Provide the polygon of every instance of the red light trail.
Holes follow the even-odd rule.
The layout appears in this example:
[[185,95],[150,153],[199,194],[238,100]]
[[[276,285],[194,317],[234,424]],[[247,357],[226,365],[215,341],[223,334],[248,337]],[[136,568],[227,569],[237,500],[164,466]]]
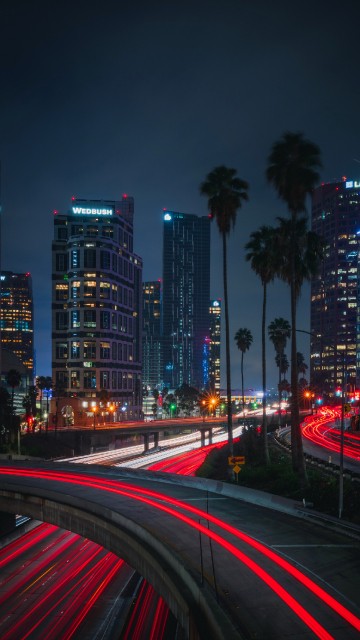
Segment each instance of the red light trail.
[[[303,424],[303,428],[302,433],[305,438],[315,444],[334,452],[339,453],[341,445],[341,433],[340,429],[336,429],[332,425],[335,421],[339,422],[341,414],[341,407],[322,407],[317,415],[307,417]],[[344,455],[355,460],[360,460],[360,434],[344,431]]]
[[[220,530],[231,534],[236,538],[256,549],[261,555],[265,556],[290,575],[356,629],[360,632],[360,619],[292,565],[276,554],[267,547],[221,520],[197,508],[157,492],[134,487],[125,483],[96,478],[90,475],[70,472],[34,471],[30,469],[10,469],[6,467],[0,469],[0,473],[7,476],[26,477],[48,480],[54,480],[61,483],[72,483],[96,489],[103,490],[139,501],[164,512],[193,528],[220,545],[246,566],[273,590],[287,605],[319,638],[328,639],[332,637],[320,623],[266,571],[257,563],[218,533],[191,519],[186,513],[192,514],[216,525]],[[185,513],[181,513],[173,508],[180,509]]]

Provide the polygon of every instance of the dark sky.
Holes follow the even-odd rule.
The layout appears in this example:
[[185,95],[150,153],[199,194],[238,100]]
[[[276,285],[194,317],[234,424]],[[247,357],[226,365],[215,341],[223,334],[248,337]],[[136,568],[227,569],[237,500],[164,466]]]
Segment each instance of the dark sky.
[[[199,195],[199,184],[214,166],[221,164],[236,168],[240,177],[250,182],[249,200],[238,213],[236,227],[229,240],[229,289],[231,304],[231,336],[241,327],[251,328],[255,342],[245,358],[245,386],[261,387],[260,342],[262,292],[259,282],[244,259],[244,246],[251,232],[263,224],[274,224],[276,216],[287,212],[265,181],[265,170],[270,147],[286,130],[300,131],[321,147],[323,160],[322,181],[338,180],[343,176],[360,179],[359,86],[360,68],[359,43],[360,3],[346,0],[342,3],[229,0],[83,2],[2,0],[0,7],[1,87],[0,157],[2,164],[2,269],[32,272],[35,303],[35,341],[38,375],[51,375],[51,246],[54,208],[66,213],[71,197],[118,199],[125,192],[135,197],[135,251],[144,259],[144,280],[161,278],[162,207],[206,216],[207,201]],[[288,289],[276,283],[269,288],[268,322],[278,315],[290,318]],[[222,298],[221,249],[217,228],[213,224],[211,295]],[[305,286],[299,307],[298,327],[309,330],[309,289]],[[232,387],[240,387],[240,355],[232,337]],[[276,384],[272,346],[268,346],[268,386]],[[299,334],[299,349],[308,357],[308,336]]]

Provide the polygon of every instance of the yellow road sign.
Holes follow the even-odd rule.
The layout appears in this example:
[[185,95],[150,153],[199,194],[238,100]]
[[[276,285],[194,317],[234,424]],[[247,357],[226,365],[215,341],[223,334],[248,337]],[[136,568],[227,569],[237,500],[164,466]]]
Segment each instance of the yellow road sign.
[[233,468],[233,471],[237,474],[241,471],[241,467],[237,465],[236,464]]

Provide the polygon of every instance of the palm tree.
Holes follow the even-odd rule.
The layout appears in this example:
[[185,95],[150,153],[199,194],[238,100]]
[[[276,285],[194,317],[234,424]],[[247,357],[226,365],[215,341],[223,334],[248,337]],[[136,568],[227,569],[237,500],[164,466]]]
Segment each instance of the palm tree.
[[297,352],[297,369],[298,375],[302,374],[304,378],[306,372],[308,368],[307,364],[305,363],[305,359],[303,354],[301,352]]
[[233,453],[232,415],[231,392],[229,318],[227,276],[227,237],[230,233],[232,227],[235,225],[237,213],[244,201],[248,200],[248,183],[237,176],[235,169],[222,166],[218,166],[211,171],[207,176],[205,181],[200,185],[200,193],[208,198],[209,215],[211,219],[215,218],[222,238],[223,252],[223,276],[224,298],[225,330],[226,364],[227,406],[227,411],[228,441],[231,454]]
[[278,393],[279,395],[279,422],[281,425],[281,402],[282,396],[281,379],[281,375],[286,373],[288,366],[287,357],[286,359],[287,367],[284,372],[283,362],[284,358],[284,353],[286,346],[287,340],[291,335],[291,328],[290,324],[285,318],[280,317],[275,319],[268,325],[268,335],[270,340],[274,346],[276,354],[276,363],[279,369]]
[[300,295],[303,282],[316,276],[323,252],[323,241],[316,233],[307,230],[307,220],[304,216],[294,220],[279,218],[279,252],[282,258],[282,264],[279,270],[279,277],[290,286],[291,292],[291,402],[292,456],[293,468],[298,473],[303,484],[307,483],[305,463],[303,453],[302,436],[300,424],[298,389],[298,377],[296,339],[296,317],[297,303]]
[[290,285],[291,305],[291,323],[292,327],[291,342],[291,379],[292,399],[291,410],[293,465],[294,469],[298,472],[303,483],[306,484],[306,470],[303,456],[298,399],[297,395],[296,342],[296,307],[300,288],[296,286],[296,261],[295,257],[297,237],[295,227],[299,214],[306,212],[306,199],[311,193],[319,180],[318,170],[321,166],[320,153],[319,147],[307,139],[300,133],[286,132],[281,139],[274,144],[269,155],[266,173],[267,179],[275,188],[279,196],[287,205],[293,227],[292,232],[287,239],[289,248],[288,275],[288,281]]
[[244,413],[245,402],[244,393],[244,385],[243,364],[244,354],[250,347],[253,341],[253,337],[251,331],[246,328],[241,328],[236,332],[235,337],[236,344],[238,348],[241,352],[241,370],[242,392],[242,399],[243,415]]
[[273,281],[278,269],[278,253],[276,249],[276,244],[277,236],[274,228],[265,225],[250,235],[250,241],[244,246],[248,252],[245,260],[250,261],[253,271],[260,277],[263,288],[262,323],[262,359],[263,413],[262,438],[263,438],[263,454],[265,463],[269,464],[269,459],[267,435],[266,396],[266,342],[265,337],[266,315],[267,293],[267,285]]

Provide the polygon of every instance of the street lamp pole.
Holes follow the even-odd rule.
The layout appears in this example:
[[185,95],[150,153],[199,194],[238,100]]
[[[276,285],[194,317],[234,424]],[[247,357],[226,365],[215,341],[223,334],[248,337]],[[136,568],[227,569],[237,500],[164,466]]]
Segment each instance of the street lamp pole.
[[342,384],[341,407],[341,423],[340,427],[341,431],[340,446],[339,475],[339,519],[343,518],[342,517],[343,505],[343,482],[344,460],[344,424],[345,402],[345,355],[343,361],[343,373]]

